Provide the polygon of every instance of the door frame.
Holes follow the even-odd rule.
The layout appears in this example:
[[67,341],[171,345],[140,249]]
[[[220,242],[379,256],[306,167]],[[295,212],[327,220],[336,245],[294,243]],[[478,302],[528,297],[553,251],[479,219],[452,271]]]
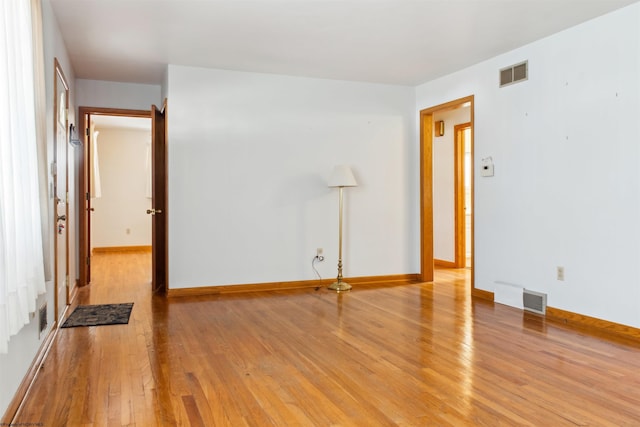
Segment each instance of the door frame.
[[82,106],[78,108],[78,129],[82,134],[81,140],[83,143],[83,148],[76,164],[78,182],[78,215],[79,257],[78,261],[79,269],[78,286],[84,286],[90,284],[91,278],[90,257],[90,217],[89,213],[91,208],[90,189],[90,152],[91,148],[89,132],[90,116],[95,115],[102,115],[128,117],[145,118],[151,119],[151,110],[117,109],[112,108],[92,107]]
[[[471,153],[470,171],[465,171],[465,139],[463,135],[465,129],[471,129],[471,122],[454,125],[454,173],[455,205],[455,215],[454,219],[455,227],[455,254],[454,263],[456,268],[465,268],[466,264],[466,223],[465,182],[465,177],[467,173],[471,176],[470,192],[473,194],[473,172],[474,168],[473,141],[469,141]],[[473,225],[473,198],[472,196],[469,208],[471,212],[472,223]],[[473,251],[471,257],[471,262],[473,259]]]
[[[471,143],[473,148],[474,134],[474,95],[468,96],[421,110],[419,115],[420,131],[420,280],[424,282],[432,282],[434,278],[434,251],[433,228],[433,116],[436,112],[458,108],[469,102],[470,110]],[[473,241],[474,231],[474,221],[472,215],[471,228],[471,293],[473,294],[475,289]],[[474,199],[473,184],[471,198]],[[474,178],[472,173],[472,183]]]

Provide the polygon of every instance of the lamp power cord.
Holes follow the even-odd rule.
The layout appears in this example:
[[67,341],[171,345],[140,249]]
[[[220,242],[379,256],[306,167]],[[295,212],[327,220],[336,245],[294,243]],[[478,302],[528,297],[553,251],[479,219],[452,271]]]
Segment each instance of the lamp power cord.
[[324,261],[324,256],[320,255],[317,255],[313,257],[311,265],[313,270],[318,278],[319,284],[319,286],[315,288],[316,291],[320,289],[321,285],[322,278],[315,265],[316,262],[320,262]]

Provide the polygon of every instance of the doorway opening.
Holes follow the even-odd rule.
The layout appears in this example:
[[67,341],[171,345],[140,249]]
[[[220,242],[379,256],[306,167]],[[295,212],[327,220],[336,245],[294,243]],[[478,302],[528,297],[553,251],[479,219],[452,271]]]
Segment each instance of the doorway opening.
[[470,123],[465,123],[454,126],[455,138],[455,244],[456,249],[455,256],[455,268],[471,268],[472,255],[471,234],[473,199],[472,200],[473,182],[473,152],[471,136],[471,127]]
[[151,217],[145,212],[151,208],[151,118],[102,115],[90,115],[89,125],[90,155],[89,163],[90,185],[90,201],[91,205],[89,238],[91,254],[138,251],[151,252],[152,247],[151,234]]
[[[84,148],[80,157],[76,160],[79,177],[79,192],[84,199],[79,208],[79,275],[78,284],[82,286],[91,283],[91,252],[151,251],[154,263],[158,245],[163,255],[166,251],[166,232],[159,243],[155,235],[158,228],[166,229],[166,221],[156,221],[155,212],[162,212],[155,203],[161,203],[164,209],[165,197],[156,197],[166,193],[165,137],[166,131],[164,112],[160,113],[162,120],[159,126],[156,117],[159,113],[153,105],[151,110],[129,110],[87,107],[79,107],[79,128],[83,132]],[[152,289],[157,290],[156,272],[152,271]],[[162,257],[163,272],[166,259]],[[158,175],[162,180],[156,182]]]
[[471,293],[474,289],[473,258],[473,140],[474,118],[474,95],[428,108],[420,111],[420,181],[421,203],[421,281],[434,281],[434,265],[458,268],[465,267],[471,269]]

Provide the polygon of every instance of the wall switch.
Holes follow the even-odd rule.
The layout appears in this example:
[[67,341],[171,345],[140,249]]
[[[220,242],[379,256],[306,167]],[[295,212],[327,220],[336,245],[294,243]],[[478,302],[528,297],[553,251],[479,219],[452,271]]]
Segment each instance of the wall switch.
[[126,230],[126,234],[129,235],[131,232],[130,228],[127,228]]
[[564,281],[565,277],[564,273],[564,267],[562,266],[558,266],[557,269],[557,280],[560,281]]

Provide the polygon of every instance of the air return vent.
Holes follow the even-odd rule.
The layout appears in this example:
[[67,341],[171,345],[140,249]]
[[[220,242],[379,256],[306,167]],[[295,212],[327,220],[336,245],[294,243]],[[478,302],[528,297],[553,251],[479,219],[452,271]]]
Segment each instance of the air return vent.
[[500,70],[500,87],[506,86],[517,82],[524,81],[528,79],[528,61],[523,62],[504,68]]
[[47,327],[47,305],[45,302],[39,309],[38,314],[39,312],[39,333],[42,334],[42,333]]
[[546,312],[547,298],[546,294],[536,292],[525,289],[523,291],[523,306],[525,310],[533,312],[540,314],[545,314]]

